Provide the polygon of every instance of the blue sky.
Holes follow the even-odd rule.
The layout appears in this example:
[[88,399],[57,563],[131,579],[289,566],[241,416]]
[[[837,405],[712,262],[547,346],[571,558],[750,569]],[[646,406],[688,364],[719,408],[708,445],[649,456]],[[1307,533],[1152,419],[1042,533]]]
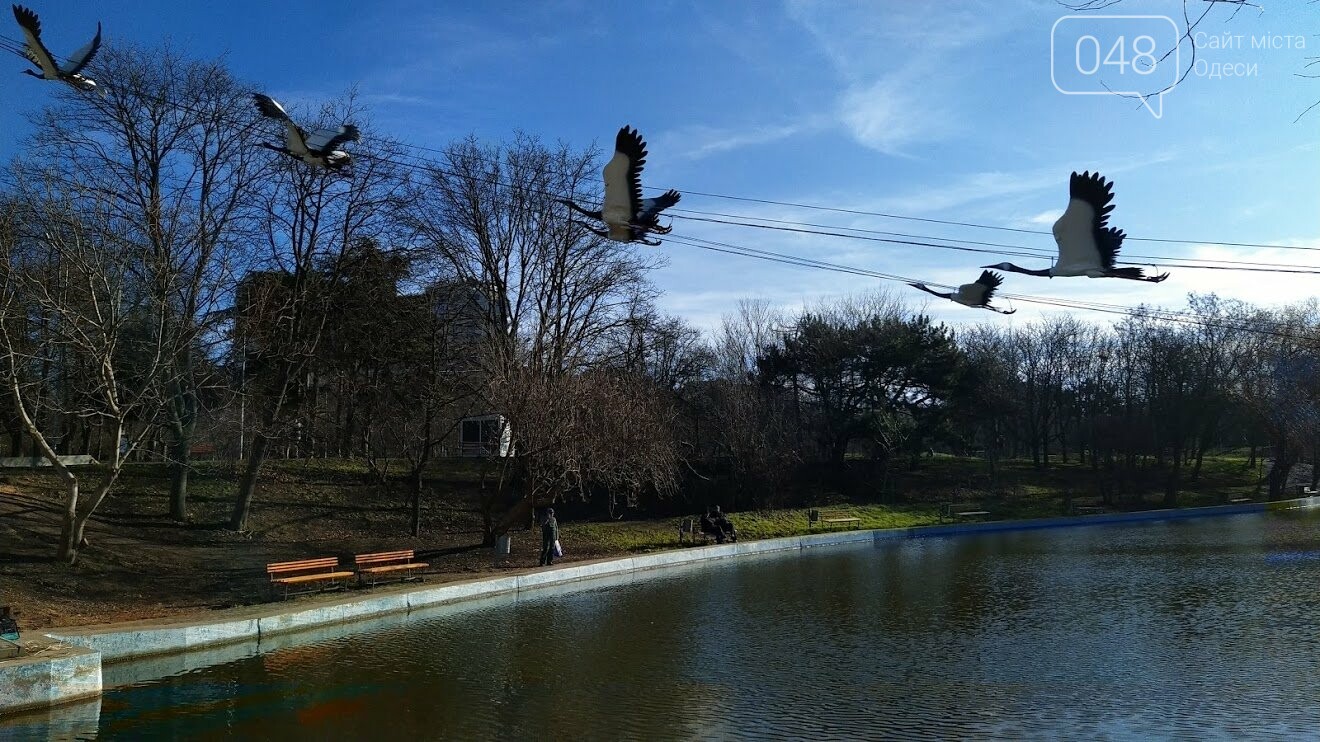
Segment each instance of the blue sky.
[[[494,140],[520,130],[576,145],[609,144],[620,125],[635,124],[650,142],[646,185],[1046,231],[1067,203],[1067,177],[1072,170],[1098,170],[1116,181],[1114,223],[1133,236],[1319,247],[1320,109],[1293,123],[1320,95],[1320,81],[1299,77],[1308,56],[1320,55],[1320,8],[1304,2],[1209,16],[1201,29],[1241,36],[1241,48],[1200,50],[1205,63],[1255,65],[1252,76],[1215,78],[1193,73],[1166,97],[1159,120],[1129,98],[1061,94],[1051,80],[1051,29],[1069,11],[1051,0],[969,0],[965,2],[574,2],[226,2],[31,0],[44,21],[46,41],[57,53],[81,46],[100,19],[107,39],[149,43],[168,38],[200,57],[225,56],[236,74],[284,100],[311,102],[358,86],[377,128],[429,148],[471,133]],[[787,308],[886,285],[923,304],[925,296],[897,283],[759,262],[666,242],[669,264],[655,274],[666,310],[709,328],[742,297],[762,297]],[[943,283],[971,282],[982,265],[1008,258],[675,220],[675,233],[783,252]],[[1313,296],[1319,277],[1168,268],[1174,276],[1163,284],[1008,276],[1006,292],[1130,305],[1144,302],[1180,307],[1188,291],[1214,291],[1265,304]],[[714,199],[688,193],[679,208],[1053,249],[1049,235],[1010,233]],[[17,154],[28,127],[22,115],[42,105],[49,92],[11,57],[0,77],[0,160]],[[1129,242],[1125,253],[1320,265],[1320,252]],[[1019,302],[1017,316],[1005,318],[933,300],[928,309],[944,321],[1014,323],[1037,317],[1043,308]],[[1182,26],[1182,2],[1130,0],[1106,13],[1167,14]],[[1252,48],[1261,34],[1303,37],[1308,48]],[[1030,267],[1047,267],[1048,260],[1011,259]],[[1111,25],[1098,35],[1138,34]],[[10,20],[3,35],[19,36]]]

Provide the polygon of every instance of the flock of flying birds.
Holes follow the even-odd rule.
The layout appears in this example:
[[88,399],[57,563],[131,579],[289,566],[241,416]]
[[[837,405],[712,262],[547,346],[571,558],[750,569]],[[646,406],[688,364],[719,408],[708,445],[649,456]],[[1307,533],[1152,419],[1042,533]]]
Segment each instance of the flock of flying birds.
[[[1140,268],[1115,266],[1126,233],[1107,224],[1113,207],[1113,183],[1090,171],[1070,176],[1068,208],[1052,227],[1059,254],[1050,269],[1031,270],[1007,262],[986,266],[978,279],[951,292],[936,292],[921,282],[908,284],[918,289],[966,306],[1012,315],[1013,311],[990,306],[990,302],[1004,277],[988,269],[1051,277],[1118,278],[1151,282],[1164,281],[1168,273],[1146,276]],[[624,125],[617,133],[614,154],[603,169],[604,197],[600,210],[588,210],[567,199],[558,200],[574,211],[599,222],[603,227],[577,222],[595,234],[617,242],[661,245],[659,239],[647,239],[650,234],[670,234],[672,226],[660,226],[659,214],[677,203],[682,195],[673,189],[655,198],[642,198],[641,174],[647,155],[646,144],[637,130]],[[261,145],[329,173],[350,174],[351,155],[340,147],[360,140],[359,128],[349,123],[334,129],[306,130],[296,124],[275,99],[257,92],[253,96],[261,115],[280,122],[284,130],[284,146],[265,143]],[[38,78],[66,83],[83,92],[97,91],[97,83],[82,74],[101,46],[100,23],[94,39],[60,64],[41,40],[41,25],[36,12],[15,4],[12,11],[25,37],[25,56],[37,69],[22,72]]]

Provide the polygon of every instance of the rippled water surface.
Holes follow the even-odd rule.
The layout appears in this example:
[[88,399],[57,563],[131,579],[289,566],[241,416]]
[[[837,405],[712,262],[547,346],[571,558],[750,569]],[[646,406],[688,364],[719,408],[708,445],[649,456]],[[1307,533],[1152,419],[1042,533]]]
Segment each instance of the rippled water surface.
[[1320,726],[1320,517],[1274,514],[912,540],[735,561],[581,590],[494,600],[473,608],[361,625],[348,634],[270,651],[108,691],[98,706],[38,719],[0,720],[0,737],[83,735],[113,738],[377,739],[884,738],[1318,738]]

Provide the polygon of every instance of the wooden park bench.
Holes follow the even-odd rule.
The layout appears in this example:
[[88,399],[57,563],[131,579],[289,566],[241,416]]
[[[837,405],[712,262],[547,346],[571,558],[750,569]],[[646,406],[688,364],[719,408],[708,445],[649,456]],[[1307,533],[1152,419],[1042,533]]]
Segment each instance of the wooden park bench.
[[402,550],[398,551],[354,555],[359,584],[365,577],[369,585],[374,585],[378,576],[394,573],[399,574],[402,580],[406,580],[413,576],[420,580],[422,576],[415,571],[429,568],[429,563],[414,561],[415,550]]
[[698,518],[689,517],[680,521],[677,528],[679,544],[682,545],[686,539],[690,543],[695,544],[699,538],[702,544],[708,544],[710,540],[711,535],[701,530]]
[[860,518],[853,516],[846,511],[841,509],[827,510],[811,509],[807,512],[809,531],[817,524],[826,525],[837,525],[854,527],[859,527],[861,522]]
[[354,577],[355,572],[339,570],[338,558],[333,557],[320,558],[267,564],[266,570],[272,585],[283,586],[285,599],[289,596],[291,589],[304,585],[309,586],[309,590],[296,590],[293,592],[307,592],[324,589],[327,585],[336,585],[347,588],[347,579]]
[[948,520],[957,520],[989,517],[991,512],[978,504],[972,503],[959,503],[949,502],[943,504],[941,508],[941,521]]

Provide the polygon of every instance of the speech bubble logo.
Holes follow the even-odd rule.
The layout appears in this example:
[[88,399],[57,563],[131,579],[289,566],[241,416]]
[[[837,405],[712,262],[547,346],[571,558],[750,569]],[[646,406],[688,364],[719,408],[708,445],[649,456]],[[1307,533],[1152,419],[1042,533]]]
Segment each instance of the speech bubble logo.
[[1135,98],[1157,119],[1163,118],[1163,96],[1174,90],[1182,75],[1180,60],[1180,42],[1183,35],[1175,21],[1168,16],[1144,15],[1069,15],[1057,19],[1051,30],[1051,79],[1056,90],[1066,95],[1108,95]]

